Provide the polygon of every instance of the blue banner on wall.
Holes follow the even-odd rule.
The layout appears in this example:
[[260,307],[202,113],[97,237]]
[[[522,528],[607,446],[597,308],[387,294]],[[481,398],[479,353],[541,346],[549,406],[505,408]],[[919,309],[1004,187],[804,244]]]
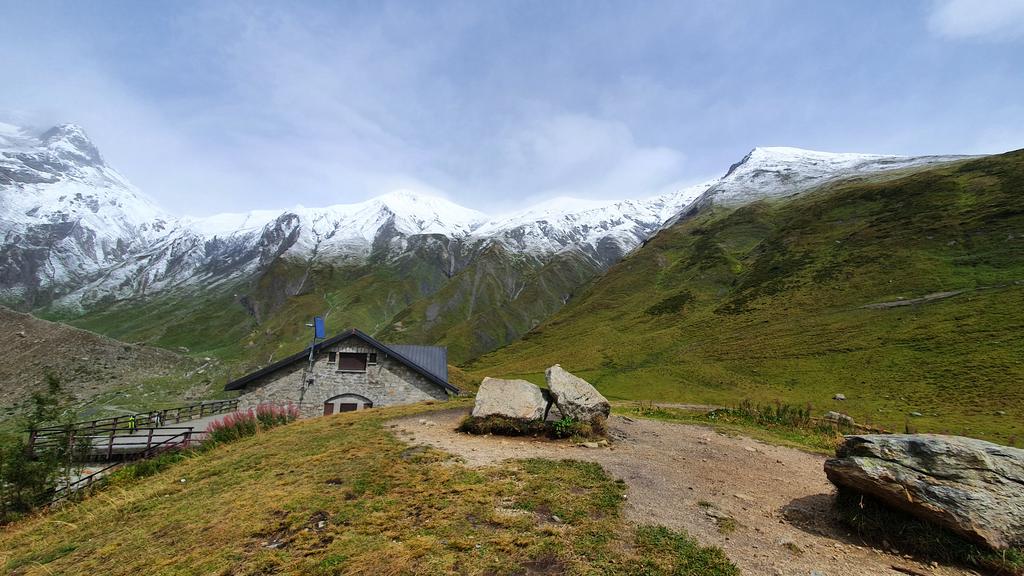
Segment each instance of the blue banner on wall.
[[314,318],[315,338],[320,339],[325,339],[325,326],[324,319],[318,316]]

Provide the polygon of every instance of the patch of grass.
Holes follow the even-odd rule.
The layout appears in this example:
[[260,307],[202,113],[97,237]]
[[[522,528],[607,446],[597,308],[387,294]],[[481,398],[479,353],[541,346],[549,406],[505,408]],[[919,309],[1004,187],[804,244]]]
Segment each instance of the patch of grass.
[[196,453],[195,451],[186,451],[176,450],[161,454],[152,458],[138,461],[118,469],[112,473],[108,481],[109,485],[122,485],[131,483],[136,480],[148,477],[165,470],[183,461]]
[[[634,573],[643,574],[671,574],[701,576],[739,576],[740,570],[728,560],[720,549],[709,547],[701,547],[693,538],[659,526],[637,528],[636,547],[641,554],[650,556],[641,563],[642,569]],[[671,564],[664,563],[667,559]]]
[[597,464],[571,461],[525,460],[471,470],[451,461],[446,454],[427,448],[403,458],[409,448],[382,426],[390,418],[450,407],[439,404],[348,413],[298,422],[215,447],[140,478],[126,479],[78,503],[14,523],[0,534],[0,565],[3,571],[21,574],[237,574],[424,574],[457,573],[473,575],[527,573],[592,574],[737,574],[719,549],[699,547],[689,536],[663,528],[631,527],[621,516],[625,484],[609,478]]
[[693,294],[688,291],[682,291],[680,293],[670,296],[655,304],[645,309],[645,313],[649,315],[656,316],[667,314],[672,314],[680,312],[686,304],[693,300]]
[[836,505],[842,521],[858,534],[878,546],[924,557],[946,563],[962,564],[988,570],[998,574],[1024,575],[1024,550],[1012,548],[999,552],[990,551],[965,540],[949,531],[918,519],[906,513],[891,508],[871,497],[841,487],[837,492]]
[[738,525],[737,521],[731,517],[726,517],[722,518],[716,518],[717,529],[720,534],[727,535],[733,533],[737,529]]
[[804,553],[804,551],[799,545],[792,541],[786,541],[781,545],[788,550],[796,556],[802,556]]
[[10,563],[5,567],[13,572],[25,566],[31,565],[43,567],[75,551],[79,547],[75,544],[63,544],[57,547],[43,550],[36,553],[27,555],[20,559],[16,562]]
[[467,416],[460,424],[458,430],[469,434],[482,435],[491,434],[505,436],[521,436],[546,437],[552,429],[546,422],[537,420],[527,420],[515,418],[510,418],[498,415],[492,415],[484,417]]
[[607,433],[606,423],[603,417],[595,418],[588,422],[565,418],[555,421],[527,420],[495,415],[483,417],[475,417],[470,415],[463,419],[458,428],[462,432],[478,435],[488,435],[545,437],[553,439],[571,438],[577,440],[604,439]]
[[763,405],[744,400],[736,408],[725,408],[709,411],[700,411],[661,407],[649,402],[630,403],[616,407],[617,413],[662,420],[709,426],[726,433],[737,433],[770,443],[799,448],[804,450],[832,455],[844,434],[856,432],[851,427],[811,418],[809,408],[776,403]]

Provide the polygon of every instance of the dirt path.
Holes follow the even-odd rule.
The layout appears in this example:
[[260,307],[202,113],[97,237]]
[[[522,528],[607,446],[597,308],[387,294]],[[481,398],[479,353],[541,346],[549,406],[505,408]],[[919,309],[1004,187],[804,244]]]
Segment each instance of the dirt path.
[[[611,475],[628,483],[626,513],[628,520],[641,524],[658,524],[687,531],[705,544],[719,545],[746,575],[803,575],[846,576],[899,575],[894,565],[920,574],[951,575],[977,574],[957,567],[932,566],[866,546],[841,527],[830,508],[832,489],[822,470],[823,457],[746,438],[726,436],[704,427],[614,416],[608,421],[613,443],[609,448],[586,448],[542,440],[471,436],[455,432],[455,427],[467,411],[460,409],[396,420],[390,423],[406,441],[433,446],[463,458],[469,466],[481,466],[509,459],[536,457],[593,461],[602,465]],[[724,535],[715,516],[733,518],[737,528]]]

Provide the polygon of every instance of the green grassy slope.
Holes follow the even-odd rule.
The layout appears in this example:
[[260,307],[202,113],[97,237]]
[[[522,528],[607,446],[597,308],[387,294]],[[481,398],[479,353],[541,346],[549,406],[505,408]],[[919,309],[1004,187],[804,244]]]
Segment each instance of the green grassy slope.
[[[522,340],[466,366],[470,375],[520,375],[538,381],[544,368],[556,362],[591,379],[609,398],[725,403],[744,399],[811,403],[819,410],[839,409],[862,421],[902,430],[911,411],[925,414],[908,420],[915,430],[963,433],[1007,442],[1024,432],[1024,202],[1024,150],[875,181],[846,182],[786,200],[702,213],[659,234]],[[954,290],[964,293],[915,305],[875,309],[862,306]],[[847,395],[846,403],[830,400],[835,392]]]
[[0,531],[0,569],[11,574],[119,575],[396,574],[692,574],[728,576],[740,573],[718,549],[700,547],[688,536],[659,527],[631,526],[621,517],[625,485],[608,477],[598,465],[573,461],[525,460],[470,470],[440,452],[399,442],[384,426],[386,418],[428,410],[423,405],[344,414],[298,422],[195,456],[149,478],[115,484],[78,505],[28,519]]
[[237,301],[238,284],[200,293],[177,293],[166,297],[141,299],[95,310],[81,317],[69,317],[64,313],[42,310],[37,315],[51,320],[60,321],[127,342],[140,342],[175,350],[183,346],[196,355],[207,354],[230,359],[234,350],[257,325]]

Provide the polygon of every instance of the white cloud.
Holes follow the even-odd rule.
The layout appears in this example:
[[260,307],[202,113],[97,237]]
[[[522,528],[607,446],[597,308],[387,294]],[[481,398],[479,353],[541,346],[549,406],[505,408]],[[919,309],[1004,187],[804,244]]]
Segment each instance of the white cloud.
[[682,153],[666,147],[640,145],[626,124],[582,114],[557,114],[536,119],[514,133],[506,134],[502,165],[504,173],[500,177],[509,181],[517,180],[529,186],[530,191],[540,197],[565,196],[582,196],[590,198],[618,198],[648,195],[679,179],[684,159]]
[[929,27],[933,33],[944,37],[962,39],[973,38],[1002,41],[1024,38],[1024,0],[936,0],[929,18]]

